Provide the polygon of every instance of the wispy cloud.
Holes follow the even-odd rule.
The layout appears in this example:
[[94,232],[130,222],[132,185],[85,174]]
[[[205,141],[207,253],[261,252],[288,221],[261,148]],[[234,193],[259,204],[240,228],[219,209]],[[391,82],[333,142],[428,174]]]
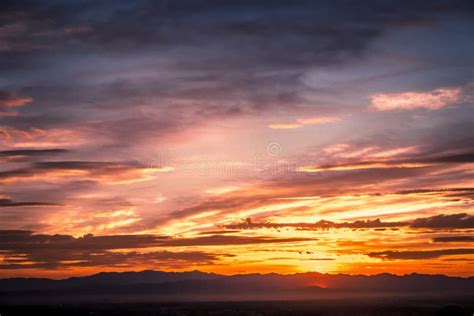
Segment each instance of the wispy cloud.
[[422,108],[432,110],[437,110],[456,103],[461,100],[462,87],[456,87],[454,88],[442,88],[424,92],[412,92],[390,93],[384,93],[376,94],[371,96],[371,106],[376,110],[382,111],[405,110],[410,110]]
[[154,174],[171,171],[170,167],[165,166],[152,168],[135,163],[119,162],[72,161],[55,161],[53,162],[38,162],[29,167],[5,171],[0,172],[0,183],[8,183],[26,181],[40,181],[61,182],[73,179],[99,181],[105,183],[115,184],[139,182],[149,180],[153,178]]
[[15,116],[17,113],[11,109],[21,107],[33,102],[33,98],[28,96],[20,96],[14,91],[8,91],[0,90],[0,116]]
[[18,96],[16,92],[14,91],[0,91],[0,106],[13,107],[20,107],[30,103],[33,102],[33,98],[28,96]]
[[[315,269],[305,251],[319,254],[313,258],[334,258],[317,266],[325,272],[412,272],[420,269],[416,262],[386,262],[363,254],[386,251],[429,251],[442,244],[446,249],[464,243],[472,228],[474,142],[473,131],[472,46],[473,8],[470,0],[426,2],[355,1],[211,1],[92,1],[1,1],[0,8],[0,219],[3,229],[35,231],[0,249],[0,261],[8,259],[9,273],[0,268],[0,276],[45,275],[51,268],[59,278],[86,266],[92,272],[119,265],[130,267],[154,266],[194,268],[195,264],[212,264],[214,268],[228,271],[269,272],[276,268],[285,273]],[[428,271],[467,275],[467,268],[454,264]],[[263,250],[281,252],[281,266],[273,265]],[[343,255],[333,245],[342,245]]]
[[460,249],[449,249],[431,250],[409,251],[390,251],[374,252],[368,253],[368,256],[385,260],[409,260],[432,259],[447,256],[459,255],[463,255],[474,254],[474,249],[466,248],[462,248]]
[[322,116],[320,117],[313,117],[299,118],[294,121],[296,122],[282,123],[271,124],[270,123],[269,128],[274,129],[293,129],[300,128],[305,126],[314,125],[320,125],[333,123],[337,122],[341,120],[342,119],[338,117],[328,116]]

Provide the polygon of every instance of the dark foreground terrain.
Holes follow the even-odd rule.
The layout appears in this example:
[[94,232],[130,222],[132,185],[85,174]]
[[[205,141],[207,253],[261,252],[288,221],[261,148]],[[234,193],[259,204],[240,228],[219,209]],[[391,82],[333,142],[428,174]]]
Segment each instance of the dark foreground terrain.
[[16,278],[0,280],[0,316],[21,315],[118,315],[298,315],[312,315],[423,316],[474,316],[474,278],[461,278],[438,275],[413,274],[401,276],[386,274],[369,276],[355,275],[308,273],[288,275],[270,274],[253,274],[226,276],[195,271],[187,272],[165,272],[148,270],[139,272],[101,273],[89,276],[59,280]]
[[464,278],[435,275],[412,274],[400,276],[388,274],[382,274],[369,276],[359,275],[304,273],[288,275],[272,274],[246,274],[227,276],[194,271],[188,272],[167,272],[146,270],[141,272],[101,273],[84,277],[69,278],[61,280],[20,278],[0,279],[0,305],[40,305],[116,303],[170,302],[265,301],[288,301],[335,300],[344,301],[348,299],[377,301],[395,298],[401,299],[435,297],[434,302],[442,302],[448,297],[474,298],[474,277]]
[[0,306],[0,312],[2,316],[19,315],[46,315],[50,316],[61,315],[73,316],[78,315],[114,315],[118,316],[125,315],[166,315],[170,316],[179,315],[269,315],[336,315],[399,316],[426,316],[430,315],[449,316],[471,316],[474,312],[474,301],[467,299],[402,299],[397,299],[380,301],[354,300],[281,301],[213,302],[159,303],[121,303],[114,304],[108,303],[76,305],[54,305]]

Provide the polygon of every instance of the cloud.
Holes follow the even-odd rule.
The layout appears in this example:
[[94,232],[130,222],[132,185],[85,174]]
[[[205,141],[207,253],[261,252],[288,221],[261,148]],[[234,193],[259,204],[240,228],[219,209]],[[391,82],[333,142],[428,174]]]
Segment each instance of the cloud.
[[4,231],[0,231],[1,240],[0,241],[0,250],[25,251],[29,249],[38,249],[43,248],[51,250],[66,250],[70,249],[81,250],[108,250],[115,249],[144,248],[157,246],[160,240],[166,239],[169,237],[149,235],[123,235],[101,236],[86,235],[78,238],[68,235],[59,235],[35,234],[31,231],[16,230],[8,230]]
[[463,196],[469,196],[474,193],[474,188],[468,187],[458,187],[460,188],[452,187],[454,188],[450,188],[430,189],[428,188],[405,190],[394,192],[397,194],[423,194],[440,193],[444,193],[450,196],[456,197]]
[[391,251],[371,252],[367,254],[369,257],[382,259],[385,260],[413,260],[434,259],[445,256],[460,255],[470,254],[474,254],[474,249],[468,249],[451,249],[431,250],[409,251]]
[[425,218],[420,218],[413,221],[410,225],[410,227],[415,228],[420,228],[443,229],[461,229],[474,228],[474,216],[470,215],[466,213],[459,213],[457,214],[453,214],[445,215],[443,214]]
[[30,167],[0,172],[0,183],[8,183],[22,181],[32,180],[58,182],[56,181],[66,181],[71,179],[90,180],[113,184],[129,183],[150,180],[157,172],[166,172],[170,171],[169,167],[157,167],[151,168],[135,163],[113,162],[72,161],[56,161],[52,162],[39,162],[35,163]]
[[[463,229],[474,228],[474,217],[464,213],[459,214],[438,215],[430,217],[418,218],[410,221],[400,222],[385,222],[378,219],[370,220],[359,220],[351,222],[335,222],[323,220],[313,223],[282,223],[254,222],[249,218],[239,223],[223,225],[223,228],[231,230],[253,230],[265,228],[270,229],[292,228],[300,230],[342,229],[344,228],[355,229],[369,229],[405,227],[415,229],[423,228],[438,229]],[[470,237],[458,236],[448,237],[434,237],[433,242],[465,241],[473,240]],[[439,192],[452,192],[447,190],[442,190]],[[401,194],[407,194],[406,192]]]
[[332,165],[314,166],[306,166],[296,169],[301,172],[312,172],[335,171],[349,171],[353,170],[374,169],[386,169],[409,168],[418,168],[434,166],[434,163],[407,162],[361,162],[357,163],[353,163]]
[[435,242],[473,242],[474,240],[474,236],[448,236],[444,237],[436,237],[432,239],[434,243]]
[[[335,3],[324,1],[315,5],[313,1],[277,2],[266,0],[258,2],[244,1],[236,3],[223,3],[219,1],[187,0],[178,3],[137,1],[132,4],[111,1],[107,1],[107,10],[102,6],[94,2],[81,5],[70,3],[58,5],[38,2],[27,5],[4,3],[6,27],[2,29],[4,42],[3,51],[24,51],[28,49],[45,49],[61,44],[74,47],[79,44],[89,44],[91,49],[96,45],[109,50],[120,48],[128,50],[153,46],[176,46],[187,42],[194,43],[199,40],[214,42],[218,39],[232,43],[232,39],[238,37],[241,50],[247,53],[253,40],[258,40],[269,45],[253,49],[257,51],[266,49],[270,60],[290,61],[293,57],[294,62],[312,58],[326,60],[338,59],[342,53],[356,53],[365,48],[366,42],[394,25],[405,25],[437,20],[440,9],[447,13],[463,13],[470,12],[469,1],[457,1],[448,5],[442,0],[433,5],[405,3],[396,5],[374,1],[369,1],[367,5],[361,6],[351,2]],[[284,39],[294,45],[286,47],[285,55],[273,52],[277,39]],[[320,38],[322,43],[315,41],[304,44],[304,38]],[[322,52],[310,54],[309,47],[320,48]],[[143,28],[135,25],[139,20],[151,27]],[[190,13],[194,14],[192,22],[187,19]],[[358,27],[353,26],[354,21],[359,21]],[[250,11],[255,13],[252,15],[244,15]],[[329,52],[333,52],[333,57],[328,56]],[[357,14],[352,11],[358,7]],[[292,17],[298,17],[297,23]],[[197,35],[196,40],[191,35]]]
[[[385,169],[367,169],[355,170],[349,174],[344,172],[322,173],[317,178],[313,173],[297,172],[286,172],[269,180],[257,181],[251,186],[220,195],[207,197],[203,200],[170,212],[161,218],[151,223],[151,225],[163,225],[168,222],[184,219],[205,212],[214,212],[216,221],[223,214],[240,213],[247,210],[254,211],[262,207],[275,216],[289,214],[302,211],[301,206],[310,205],[311,201],[322,199],[326,196],[368,194],[373,194],[373,196],[361,199],[379,203],[383,200],[385,195],[397,195],[401,188],[397,183],[396,179],[411,179],[402,187],[410,190],[428,185],[433,185],[433,181],[425,180],[426,176],[431,172],[425,168],[399,168],[393,167]],[[451,161],[465,161],[469,159],[468,155],[462,157],[458,155],[444,155],[440,158],[425,157],[424,153],[417,157],[408,157],[396,158],[395,163],[399,160],[410,162],[425,162],[440,167],[443,160],[452,165]],[[456,188],[450,193],[448,188],[436,194],[443,202],[447,206],[456,200],[468,198],[469,193],[466,188]],[[421,196],[427,209],[432,202],[427,196]],[[377,211],[370,212],[366,206],[364,214],[378,216]],[[350,212],[350,205],[343,209],[336,208],[336,212]],[[445,173],[448,177],[445,183],[449,186],[452,182],[450,173]],[[290,201],[301,204],[298,206],[291,206]],[[278,211],[282,204],[286,205],[283,211]],[[331,198],[327,198],[329,202],[326,207],[330,209]],[[453,176],[459,181],[461,175],[457,174]],[[470,179],[469,174],[465,174],[466,182]],[[356,210],[360,210],[361,206],[355,203]],[[413,203],[413,210],[420,208]],[[301,199],[308,197],[306,203]],[[237,217],[238,218],[249,216],[250,214]],[[386,160],[389,165],[392,160]],[[415,192],[412,199],[416,198]],[[383,203],[389,203],[386,199]],[[305,161],[310,159],[301,159]]]
[[33,100],[31,97],[27,96],[18,96],[16,92],[12,91],[4,91],[0,90],[0,106],[11,107],[19,107],[23,106],[32,102]]
[[407,226],[409,223],[399,222],[383,222],[379,219],[371,220],[362,220],[351,222],[343,222],[337,223],[330,221],[323,220],[313,223],[253,223],[249,217],[245,222],[235,224],[223,225],[227,229],[234,229],[241,230],[267,228],[279,229],[280,228],[294,228],[302,230],[334,229],[348,228],[353,229],[376,228],[386,228]]
[[215,254],[198,251],[185,251],[173,252],[167,251],[139,252],[135,251],[125,252],[95,251],[96,252],[67,250],[60,253],[53,253],[46,250],[40,251],[32,251],[26,255],[18,256],[13,255],[4,259],[0,265],[2,269],[18,270],[19,269],[66,269],[76,267],[105,267],[109,268],[113,267],[128,268],[130,269],[138,265],[142,266],[153,267],[159,266],[175,269],[197,265],[212,265],[217,260],[222,257],[231,256],[223,254]]
[[0,151],[0,157],[9,157],[24,156],[28,156],[49,155],[53,155],[60,154],[68,152],[68,150],[66,149],[55,148],[51,149],[26,149],[8,150]]
[[339,117],[329,116],[322,116],[320,117],[315,117],[299,118],[294,122],[289,123],[271,124],[270,123],[269,128],[274,129],[294,129],[310,125],[315,125],[328,124],[337,122],[341,120]]
[[[124,251],[127,249],[152,247],[166,237],[147,235],[132,235],[98,236],[87,235],[77,238],[66,235],[55,235],[33,234],[29,231],[0,231],[0,247],[3,257],[0,267],[4,269],[57,269],[61,268],[94,266],[123,267],[132,267],[137,264],[144,265],[154,265],[161,264],[165,266],[176,267],[182,264],[210,264],[222,255],[206,253],[199,251],[182,251],[178,252],[164,251],[141,252],[137,251]],[[110,250],[123,250],[118,253]]]
[[0,231],[0,251],[3,257],[0,267],[6,269],[23,269],[27,268],[48,269],[88,266],[128,266],[158,264],[175,267],[181,264],[209,264],[223,256],[232,256],[229,254],[211,253],[199,251],[182,251],[178,252],[164,251],[130,251],[130,249],[139,249],[162,247],[207,246],[243,245],[256,244],[287,243],[315,240],[308,238],[288,238],[232,236],[216,235],[191,238],[173,238],[168,236],[154,235],[118,235],[102,236],[86,235],[76,238],[69,235],[57,235],[35,234],[31,231],[11,230]]
[[214,235],[213,235],[209,236],[205,236],[192,238],[183,238],[166,240],[161,243],[161,245],[166,246],[214,246],[237,245],[260,244],[288,243],[301,242],[315,241],[317,239],[311,238],[303,238],[299,237],[285,238],[270,237],[258,236],[253,237],[245,236]]
[[[304,97],[301,76],[313,67],[339,66],[363,58],[373,42],[395,26],[404,26],[408,23],[436,22],[439,18],[439,11],[455,14],[470,12],[467,2],[429,6],[422,4],[382,4],[374,1],[364,7],[348,2],[335,4],[328,2],[317,4],[311,1],[277,2],[267,0],[262,2],[225,3],[217,1],[187,1],[180,3],[157,4],[146,1],[127,3],[108,1],[106,11],[103,5],[92,2],[80,6],[70,2],[59,5],[43,2],[24,4],[2,4],[5,13],[6,27],[2,50],[5,61],[0,67],[16,78],[18,69],[22,70],[21,76],[33,85],[33,89],[43,101],[34,114],[44,116],[37,128],[49,128],[47,120],[65,124],[73,122],[89,122],[97,118],[97,135],[102,135],[102,127],[111,134],[110,141],[117,145],[131,145],[147,136],[154,139],[165,132],[160,127],[166,125],[175,132],[191,128],[210,113],[222,117],[232,117],[265,112],[269,113],[290,108],[305,114],[315,105]],[[127,110],[132,104],[149,110],[151,114],[139,119],[128,114],[128,125],[117,117],[104,115],[108,108]],[[157,109],[171,105],[178,116],[164,120],[152,119]],[[46,70],[51,75],[46,83],[39,86],[38,69]],[[87,62],[77,62],[77,51],[87,51],[91,57]],[[54,58],[48,58],[43,51],[58,53]],[[75,105],[65,107],[72,99]],[[89,104],[98,105],[94,110]],[[26,123],[20,120],[14,124]],[[181,110],[181,105],[189,110]]]
[[272,198],[265,195],[259,194],[248,195],[239,190],[240,191],[230,192],[228,195],[212,197],[194,205],[173,211],[166,215],[166,218],[159,221],[159,224],[163,224],[170,221],[187,218],[196,214],[207,212],[213,210],[225,211],[230,212],[240,209],[250,208],[265,205]]
[[281,123],[277,124],[271,124],[270,123],[269,128],[274,129],[294,129],[299,128],[304,126],[303,124],[295,123]]
[[354,158],[350,157],[351,162],[324,164],[313,166],[303,166],[298,168],[297,171],[310,173],[314,172],[333,171],[346,171],[370,169],[399,169],[422,168],[438,166],[444,164],[451,164],[474,163],[474,154],[470,147],[467,151],[456,153],[438,153],[434,154],[430,153],[423,153],[412,155],[402,155],[398,152],[386,153],[382,152],[382,156],[376,153],[369,153],[372,149],[363,152],[361,159],[356,155],[357,160],[354,161]]
[[21,162],[30,161],[38,157],[47,156],[51,156],[63,154],[70,152],[66,149],[58,148],[49,148],[47,149],[24,149],[6,150],[0,151],[0,160],[8,162]]
[[33,98],[26,96],[18,96],[15,91],[10,91],[0,90],[0,116],[14,116],[18,114],[10,109],[15,108],[21,107],[30,103],[33,102]]
[[43,247],[53,250],[65,250],[69,249],[84,250],[104,250],[136,248],[163,247],[202,246],[243,245],[254,244],[277,243],[288,243],[306,241],[314,241],[314,238],[282,238],[259,236],[239,236],[217,235],[203,236],[184,238],[174,238],[169,236],[157,235],[123,235],[95,236],[90,234],[76,238],[69,235],[57,235],[35,234],[30,231],[18,230],[5,230],[0,232],[0,250],[14,250],[18,251]]
[[371,107],[377,110],[382,111],[405,110],[410,110],[422,108],[433,110],[437,110],[450,105],[458,103],[462,100],[462,94],[463,90],[462,87],[455,87],[453,88],[442,88],[433,90],[426,92],[411,92],[376,94],[371,96]]
[[[176,1],[88,1],[80,4],[72,1],[3,1],[0,5],[0,71],[4,79],[0,101],[0,163],[0,185],[7,195],[0,204],[4,229],[26,229],[73,234],[160,231],[182,233],[184,237],[109,237],[80,238],[30,237],[43,247],[42,238],[50,241],[50,247],[72,248],[77,253],[105,252],[102,263],[112,257],[114,244],[163,247],[254,245],[267,248],[286,243],[312,243],[304,239],[290,239],[312,234],[297,229],[371,229],[362,234],[389,235],[373,231],[400,224],[404,234],[412,216],[429,216],[443,212],[463,212],[469,208],[469,192],[398,195],[394,191],[469,185],[472,178],[468,163],[474,162],[470,108],[464,98],[469,72],[466,67],[472,56],[468,38],[473,12],[472,1],[393,2],[369,0],[363,6],[353,1],[249,1],[190,0]],[[278,164],[288,161],[289,169],[225,177],[223,173],[207,175],[157,174],[171,170],[162,165],[148,169],[143,162],[166,150],[182,159],[224,154],[237,161],[264,150],[266,137],[279,142],[284,150],[270,159]],[[441,106],[445,111],[404,112],[385,114],[365,110],[367,95],[383,107],[393,96],[396,107],[417,107],[416,100],[424,100],[431,108]],[[292,236],[255,236],[250,227],[288,225],[293,228]],[[228,238],[216,227],[250,216],[255,220]],[[316,207],[319,215],[346,220],[293,223],[314,215]],[[208,187],[225,187],[235,183],[249,187],[211,195]],[[316,136],[313,129],[300,127],[334,122],[344,117],[344,124],[320,126],[326,132]],[[433,34],[447,45],[433,45],[426,34]],[[266,127],[279,129],[300,128],[296,133],[277,132]],[[204,238],[188,237],[203,230],[212,230]],[[154,205],[158,191],[168,198]],[[132,247],[135,260],[139,260],[142,250]],[[315,149],[331,144],[338,144],[315,153]],[[91,243],[102,244],[101,248],[91,250]],[[293,172],[302,165],[304,172]],[[125,262],[118,253],[115,260]],[[419,41],[419,34],[428,41]]]
[[24,207],[44,207],[59,206],[59,205],[55,203],[39,202],[30,202],[32,201],[24,202],[17,202],[13,201],[8,198],[3,198],[0,194],[0,208]]
[[[26,127],[16,128],[9,126],[0,127],[0,137],[4,138],[4,143],[16,149],[11,150],[43,150],[48,149],[59,150],[51,147],[73,147],[81,145],[89,144],[92,142],[100,142],[100,137],[90,135],[90,134],[86,132],[87,128],[86,126],[77,127],[42,129],[34,127]],[[26,125],[36,125],[36,122],[30,122]]]
[[[147,248],[157,246],[159,242],[169,237],[146,235],[127,235],[99,236],[87,235],[77,238],[67,235],[54,235],[34,234],[30,231],[0,231],[0,251],[3,257],[0,267],[4,269],[66,269],[72,267],[104,266],[111,267],[133,267],[139,264],[153,266],[159,265],[177,268],[181,265],[211,264],[222,255],[196,251],[181,251],[177,252],[165,251],[158,251],[146,252],[128,250],[135,248]],[[122,250],[117,252],[112,250]]]
[[310,258],[308,259],[302,259],[300,260],[311,261],[332,261],[336,260],[333,258]]

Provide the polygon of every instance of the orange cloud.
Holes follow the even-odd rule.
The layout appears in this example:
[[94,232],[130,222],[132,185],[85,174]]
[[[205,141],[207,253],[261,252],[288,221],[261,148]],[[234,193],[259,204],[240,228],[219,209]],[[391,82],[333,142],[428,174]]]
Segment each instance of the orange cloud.
[[149,168],[134,164],[114,162],[67,161],[57,161],[53,162],[43,162],[34,164],[32,167],[0,172],[0,183],[9,183],[23,181],[35,181],[62,182],[69,180],[78,179],[96,181],[109,184],[119,184],[132,183],[150,180],[154,178],[155,173],[168,172],[172,170],[170,167],[165,166],[157,168]]
[[315,117],[301,118],[297,119],[297,122],[304,125],[310,125],[323,124],[327,124],[336,122],[340,121],[340,118],[332,116],[323,116],[321,117]]
[[[3,138],[5,142],[8,142],[10,147],[19,148],[40,148],[61,146],[62,147],[66,147],[82,145],[90,142],[97,141],[99,137],[92,138],[85,130],[79,128],[73,129],[50,129],[46,130],[37,128],[22,129],[18,129],[10,127],[0,128],[0,138]],[[14,112],[7,112],[10,113],[17,114]]]
[[294,129],[302,127],[309,125],[314,125],[327,124],[334,123],[341,120],[339,119],[341,118],[330,116],[324,116],[320,117],[315,117],[299,118],[294,122],[273,124],[269,125],[269,128],[276,129]]
[[284,123],[280,124],[273,124],[269,125],[269,128],[274,129],[294,129],[299,128],[303,126],[302,124],[294,123]]

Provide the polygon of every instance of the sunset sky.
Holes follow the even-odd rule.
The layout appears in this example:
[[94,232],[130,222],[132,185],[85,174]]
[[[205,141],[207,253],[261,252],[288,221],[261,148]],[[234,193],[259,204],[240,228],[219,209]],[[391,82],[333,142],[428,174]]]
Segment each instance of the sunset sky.
[[474,1],[378,1],[176,0],[138,1],[2,0],[0,10],[0,277],[64,277],[86,275],[103,271],[155,270],[176,271],[198,270],[219,273],[293,273],[311,271],[327,273],[370,274],[386,273],[402,274],[414,272],[463,276],[474,275]]

